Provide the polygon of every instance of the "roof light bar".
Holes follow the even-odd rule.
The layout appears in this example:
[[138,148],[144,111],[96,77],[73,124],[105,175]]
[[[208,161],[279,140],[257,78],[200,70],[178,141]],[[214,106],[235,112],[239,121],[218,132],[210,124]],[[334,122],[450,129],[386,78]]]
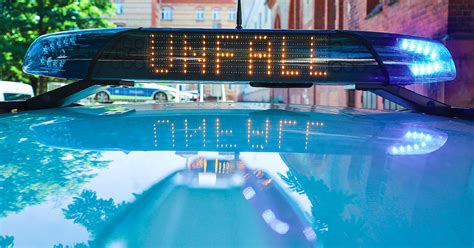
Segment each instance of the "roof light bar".
[[44,35],[35,40],[30,46],[25,57],[23,65],[23,71],[33,75],[39,75],[59,78],[76,79],[84,79],[88,73],[89,67],[94,58],[105,44],[110,41],[110,38],[117,33],[125,30],[123,29],[103,29],[101,30],[87,30],[64,32]]
[[441,43],[419,38],[399,35],[379,33],[339,31],[261,30],[218,30],[196,29],[104,29],[66,32],[42,36],[33,43],[27,53],[24,62],[24,71],[29,74],[80,80],[112,80],[190,82],[195,81],[247,83],[251,82],[261,85],[278,83],[343,84],[352,84],[356,83],[405,85],[414,83],[447,81],[455,78],[456,74],[453,60],[448,50]]

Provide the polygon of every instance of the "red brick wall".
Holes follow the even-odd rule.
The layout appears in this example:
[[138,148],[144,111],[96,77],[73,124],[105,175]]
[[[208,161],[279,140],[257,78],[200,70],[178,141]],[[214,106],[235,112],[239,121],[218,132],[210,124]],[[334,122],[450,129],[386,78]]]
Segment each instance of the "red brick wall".
[[[372,31],[389,32],[407,34],[435,38],[440,38],[447,34],[448,20],[448,12],[449,0],[399,0],[392,5],[388,5],[388,0],[384,0],[383,10],[371,17],[367,18],[367,6],[365,0],[348,0],[344,2],[345,17],[344,15],[344,28],[347,29]],[[474,0],[466,0],[471,2]]]
[[[467,107],[474,107],[474,56],[474,0],[383,0],[383,10],[368,17],[367,0],[314,0],[314,28],[341,28],[346,29],[398,33],[425,37],[443,40],[450,50],[456,63],[458,76],[455,81],[444,83],[408,86],[407,88],[449,104]],[[347,91],[337,87],[331,88],[324,86],[311,87],[314,104],[344,106],[348,101]],[[302,92],[298,90],[282,91],[274,90],[273,93],[285,102],[298,103],[305,101]],[[354,95],[354,101],[351,105],[362,107],[361,93],[357,91]],[[377,102],[377,108],[382,109],[384,105],[380,97]],[[279,0],[272,0],[273,5]]]
[[[453,105],[467,107],[474,107],[474,73],[471,68],[474,63],[474,0],[398,0],[393,5],[388,5],[388,0],[384,0],[384,5],[382,11],[370,17],[367,17],[367,6],[365,0],[347,0],[344,4],[345,13],[344,22],[344,29],[375,31],[398,33],[420,36],[437,39],[449,38],[444,42],[448,47],[456,63],[457,71],[457,79],[451,82],[425,85],[415,85],[407,87],[419,93]],[[359,94],[356,94],[356,106],[358,100]],[[459,34],[468,34],[459,38]]]
[[445,91],[444,100],[449,104],[457,106],[469,107],[474,108],[474,36],[464,38],[453,37],[445,42],[452,54],[456,65],[457,73],[457,77],[454,81],[445,83]]
[[448,31],[449,34],[456,33],[474,33],[474,0],[451,0],[449,4]]

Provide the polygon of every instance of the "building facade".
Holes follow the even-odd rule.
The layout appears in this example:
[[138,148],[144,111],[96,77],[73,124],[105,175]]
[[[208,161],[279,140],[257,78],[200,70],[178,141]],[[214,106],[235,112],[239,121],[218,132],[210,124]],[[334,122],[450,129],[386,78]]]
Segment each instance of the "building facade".
[[155,0],[112,0],[115,5],[115,16],[109,17],[110,21],[114,23],[118,27],[130,27],[134,28],[141,27],[157,27],[157,19],[159,8],[158,2]]
[[130,27],[134,28],[141,27],[185,28],[234,28],[236,24],[236,0],[222,0],[218,1],[210,0],[112,0],[116,7],[115,16],[108,18],[119,27]]
[[236,12],[236,0],[221,0],[217,1],[211,0],[156,0],[160,8],[158,27],[181,28],[234,28],[236,25],[237,10]]
[[[112,0],[116,7],[116,15],[108,18],[118,27],[128,27],[132,28],[145,27],[170,28],[235,28],[237,16],[237,0],[221,0],[217,1],[213,0]],[[240,90],[239,86],[226,84],[223,88],[221,84],[203,84],[204,100],[211,101],[237,101]],[[202,88],[195,84],[184,84],[179,87],[183,90],[199,90]],[[271,18],[268,12],[268,26]]]
[[[396,33],[421,36],[438,40],[444,43],[451,52],[456,63],[458,77],[453,82],[411,86],[407,87],[421,94],[455,105],[466,107],[474,107],[474,71],[469,68],[474,68],[474,2],[470,0],[311,0],[271,0],[267,2],[272,14],[273,29],[343,29],[373,31]],[[269,93],[262,90],[262,94],[271,94],[276,101],[324,105],[347,106],[382,109],[393,108],[394,105],[370,93],[346,91],[339,87],[317,86],[306,89],[274,89]],[[255,92],[252,97],[261,98]]]
[[243,25],[242,25],[244,29],[269,29],[273,28],[271,12],[266,0],[248,0],[242,2],[243,6],[242,5],[243,17]]

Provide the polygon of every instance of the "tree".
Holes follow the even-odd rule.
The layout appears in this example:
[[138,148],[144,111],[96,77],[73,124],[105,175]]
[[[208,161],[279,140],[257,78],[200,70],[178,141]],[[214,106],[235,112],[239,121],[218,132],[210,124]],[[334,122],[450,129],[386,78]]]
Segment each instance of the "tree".
[[112,23],[102,18],[105,16],[112,16],[113,12],[114,6],[110,0],[20,0],[16,1],[12,0],[1,0],[0,5],[0,46],[0,79],[4,80],[19,81],[27,82],[33,85],[37,93],[42,93],[46,91],[46,78],[42,77],[35,78],[22,72],[22,66],[23,58],[29,46],[38,36],[49,33],[63,31],[79,29],[94,28],[113,27]]

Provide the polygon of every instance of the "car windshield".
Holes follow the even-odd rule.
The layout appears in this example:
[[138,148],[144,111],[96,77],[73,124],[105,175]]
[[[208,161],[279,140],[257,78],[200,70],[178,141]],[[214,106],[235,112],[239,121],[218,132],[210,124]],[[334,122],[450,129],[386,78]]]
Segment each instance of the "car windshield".
[[381,247],[473,247],[474,152],[474,100],[472,61],[474,54],[473,5],[454,0],[360,0],[325,1],[319,0],[120,0],[82,1],[0,1],[0,59],[0,247]]

